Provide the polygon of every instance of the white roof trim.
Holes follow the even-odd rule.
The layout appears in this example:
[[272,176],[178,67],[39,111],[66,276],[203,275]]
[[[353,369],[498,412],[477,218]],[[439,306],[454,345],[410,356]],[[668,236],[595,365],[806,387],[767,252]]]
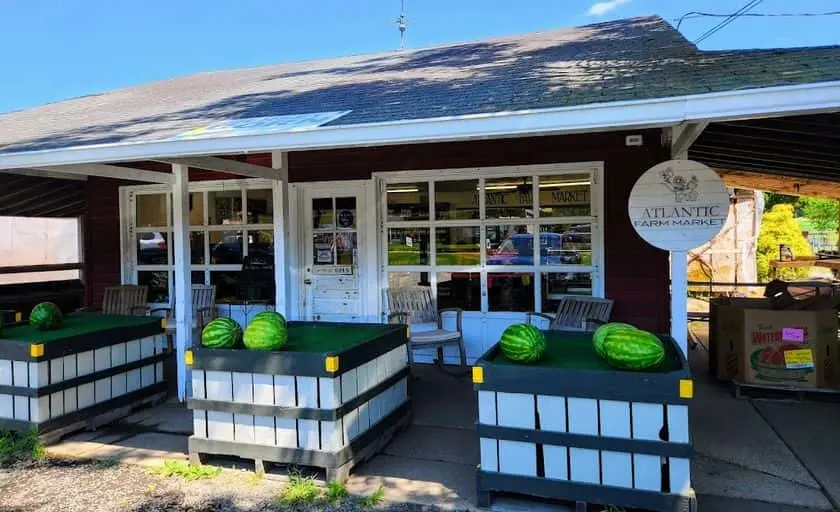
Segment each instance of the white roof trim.
[[840,109],[840,81],[827,82],[633,101],[591,104],[559,108],[355,125],[327,126],[305,131],[256,135],[196,139],[129,142],[4,154],[0,154],[0,169],[47,166],[99,162],[162,159],[174,157],[260,152],[276,150],[289,151],[461,140],[533,135],[573,133],[622,129],[635,129],[672,126],[685,122],[729,120],[833,111]]

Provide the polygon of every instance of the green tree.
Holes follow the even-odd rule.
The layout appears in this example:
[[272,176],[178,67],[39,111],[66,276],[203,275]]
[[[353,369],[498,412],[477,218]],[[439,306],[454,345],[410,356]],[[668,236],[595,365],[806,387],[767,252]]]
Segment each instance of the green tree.
[[[779,244],[785,244],[791,249],[795,257],[812,256],[813,252],[794,218],[794,207],[790,204],[777,204],[763,215],[756,251],[757,274],[760,282],[768,282],[770,277],[770,261],[779,258]],[[809,269],[781,269],[778,274],[779,278],[789,280],[807,277]]]
[[817,230],[822,231],[832,231],[838,229],[838,217],[840,217],[840,207],[837,200],[803,197],[799,201],[803,213]]
[[775,193],[769,192],[764,193],[765,205],[765,209],[769,211],[777,204],[796,204],[800,197],[796,196]]

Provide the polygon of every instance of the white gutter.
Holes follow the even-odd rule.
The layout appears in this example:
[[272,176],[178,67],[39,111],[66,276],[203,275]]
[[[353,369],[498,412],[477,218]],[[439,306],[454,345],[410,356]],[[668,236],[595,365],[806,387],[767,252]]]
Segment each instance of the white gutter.
[[826,112],[840,110],[840,81],[774,87],[644,100],[591,104],[559,108],[340,126],[330,126],[304,131],[242,136],[129,142],[4,154],[0,153],[0,169],[20,168],[87,163],[157,159],[174,157],[261,152],[276,150],[291,151],[463,140],[675,126],[686,122],[735,120],[739,119]]

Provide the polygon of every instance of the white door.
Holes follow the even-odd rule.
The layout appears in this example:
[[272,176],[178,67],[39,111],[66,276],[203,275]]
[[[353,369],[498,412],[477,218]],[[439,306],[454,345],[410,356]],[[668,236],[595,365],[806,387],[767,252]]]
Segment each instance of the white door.
[[372,318],[370,300],[375,298],[376,283],[367,281],[375,278],[375,238],[369,233],[375,211],[370,195],[370,182],[332,182],[327,184],[302,185],[300,198],[302,251],[300,252],[302,272],[302,317],[307,320],[330,322],[362,322]]

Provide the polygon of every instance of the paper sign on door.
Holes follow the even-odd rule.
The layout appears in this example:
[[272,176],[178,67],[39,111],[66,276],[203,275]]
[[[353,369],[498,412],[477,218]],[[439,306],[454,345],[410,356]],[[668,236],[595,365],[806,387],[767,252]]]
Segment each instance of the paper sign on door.
[[790,350],[784,351],[785,367],[791,369],[814,368],[812,349],[798,349],[796,350]]
[[804,329],[798,328],[783,328],[781,336],[783,341],[787,342],[802,343],[805,341]]

